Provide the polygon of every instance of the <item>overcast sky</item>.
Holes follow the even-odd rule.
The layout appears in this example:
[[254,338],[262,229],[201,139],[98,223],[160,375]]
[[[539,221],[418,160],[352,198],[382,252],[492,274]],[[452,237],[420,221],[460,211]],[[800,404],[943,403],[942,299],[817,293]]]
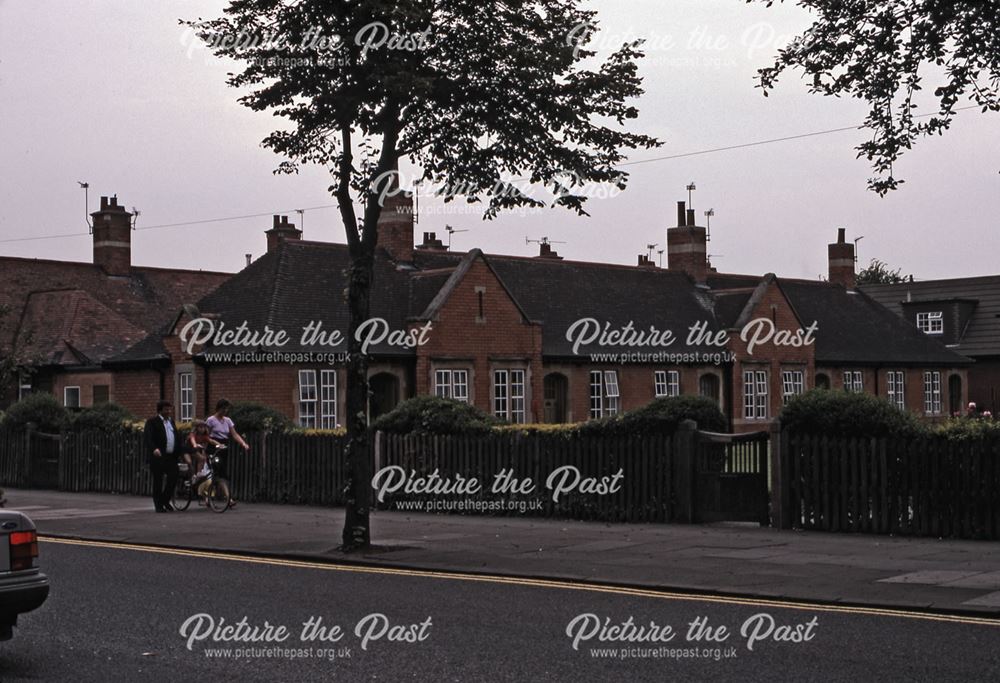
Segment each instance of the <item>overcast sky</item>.
[[[237,105],[237,92],[224,85],[227,66],[188,41],[177,19],[216,16],[225,4],[220,0],[139,2],[119,0],[0,0],[0,255],[90,261],[91,244],[84,221],[84,196],[76,181],[90,182],[90,211],[95,210],[99,196],[117,193],[121,203],[141,209],[138,228],[224,217],[285,212],[332,204],[326,172],[313,168],[291,177],[271,174],[280,160],[258,143],[274,127],[274,119]],[[814,278],[826,271],[826,244],[845,226],[851,239],[862,235],[860,261],[878,257],[921,279],[999,273],[1000,135],[997,116],[960,112],[949,134],[923,141],[898,164],[896,175],[907,179],[902,188],[882,199],[865,188],[870,168],[853,150],[866,134],[850,131],[755,147],[636,165],[626,193],[589,202],[590,219],[560,210],[483,222],[478,213],[439,214],[427,203],[417,231],[445,232],[445,224],[470,231],[453,235],[455,249],[522,255],[538,253],[524,238],[550,237],[566,258],[632,263],[649,242],[662,245],[687,182],[696,181],[695,210],[715,209],[709,251],[721,271]],[[853,125],[864,119],[863,103],[810,96],[797,77],[788,77],[768,99],[755,86],[755,70],[767,64],[777,45],[808,24],[808,15],[795,6],[748,5],[742,0],[595,0],[606,42],[645,36],[651,43],[641,68],[646,88],[635,129],[666,141],[662,149],[634,152],[632,160],[692,152]],[[139,265],[238,270],[246,253],[262,254],[269,216],[198,225],[141,230],[133,233],[133,262]],[[305,239],[343,242],[343,228],[334,209],[314,209],[305,213]],[[29,241],[7,240],[66,234],[75,236]]]

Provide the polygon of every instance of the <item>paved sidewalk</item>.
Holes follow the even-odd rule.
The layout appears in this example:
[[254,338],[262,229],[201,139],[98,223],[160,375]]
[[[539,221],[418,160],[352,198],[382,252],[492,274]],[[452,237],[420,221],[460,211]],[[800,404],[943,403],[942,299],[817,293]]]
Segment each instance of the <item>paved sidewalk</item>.
[[221,515],[196,507],[182,513],[155,514],[148,499],[126,496],[7,489],[8,508],[25,510],[46,535],[403,567],[578,580],[687,591],[986,614],[1000,617],[1000,543],[779,531],[744,525],[630,525],[378,511],[372,518],[374,549],[369,553],[346,555],[337,551],[344,510],[312,507],[244,504]]

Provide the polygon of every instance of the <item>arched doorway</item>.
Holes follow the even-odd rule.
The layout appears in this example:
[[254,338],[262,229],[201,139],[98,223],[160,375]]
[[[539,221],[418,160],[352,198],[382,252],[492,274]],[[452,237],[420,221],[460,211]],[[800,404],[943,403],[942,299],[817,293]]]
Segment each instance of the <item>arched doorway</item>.
[[544,422],[549,423],[565,423],[567,419],[568,380],[566,376],[560,373],[550,373],[544,377],[543,383],[544,403]]
[[818,373],[815,377],[815,387],[819,389],[830,390],[830,379],[828,375],[824,373]]
[[397,376],[390,373],[377,373],[369,378],[369,420],[373,420],[395,408],[399,401],[399,381]]
[[961,415],[963,413],[962,396],[962,380],[960,375],[952,374],[949,378],[948,384],[949,398],[949,414],[953,415],[957,414]]

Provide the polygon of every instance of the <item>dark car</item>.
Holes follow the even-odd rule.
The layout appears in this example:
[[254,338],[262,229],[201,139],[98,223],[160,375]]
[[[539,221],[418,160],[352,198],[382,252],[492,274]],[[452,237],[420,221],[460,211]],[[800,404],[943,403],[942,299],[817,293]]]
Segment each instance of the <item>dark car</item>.
[[17,511],[0,509],[0,640],[10,639],[19,614],[31,611],[43,604],[49,593],[49,579],[37,567],[38,545],[36,527],[26,515]]

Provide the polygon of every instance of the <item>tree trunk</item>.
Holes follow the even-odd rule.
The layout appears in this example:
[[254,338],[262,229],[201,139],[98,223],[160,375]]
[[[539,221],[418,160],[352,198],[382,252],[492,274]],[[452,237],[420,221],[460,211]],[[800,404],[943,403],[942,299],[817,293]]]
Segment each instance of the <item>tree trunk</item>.
[[355,334],[358,327],[368,319],[370,312],[370,295],[373,276],[374,249],[363,244],[351,249],[351,264],[349,272],[348,301],[350,320],[349,327],[346,396],[345,414],[348,439],[347,454],[348,465],[347,482],[345,489],[346,499],[345,523],[342,536],[342,549],[346,551],[364,549],[370,545],[369,521],[371,468],[367,419],[368,389],[367,373],[368,361]]

